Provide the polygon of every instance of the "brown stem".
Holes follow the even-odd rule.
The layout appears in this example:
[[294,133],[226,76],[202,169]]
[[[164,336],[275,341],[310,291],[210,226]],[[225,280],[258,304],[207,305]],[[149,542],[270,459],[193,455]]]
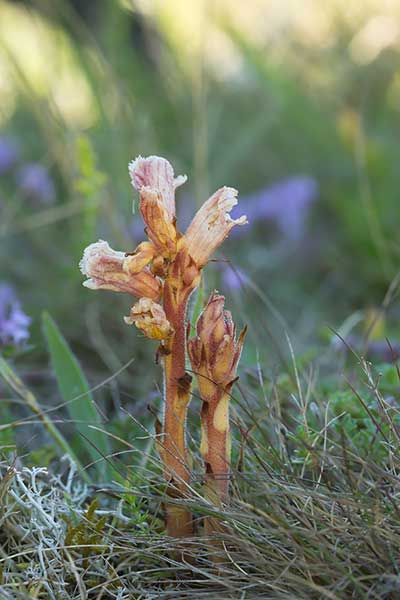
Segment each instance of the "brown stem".
[[[176,289],[167,279],[164,291],[164,308],[166,315],[174,330],[174,333],[169,341],[164,360],[164,380],[165,408],[163,428],[163,446],[162,459],[164,463],[165,476],[170,485],[168,493],[171,497],[187,497],[190,480],[190,472],[187,461],[185,430],[187,410],[190,399],[191,378],[185,369],[186,330],[185,321],[187,303],[190,292],[182,289],[180,295]],[[167,530],[170,535],[176,537],[190,536],[193,532],[193,527],[191,513],[186,508],[170,505],[166,507],[167,513]]]
[[[217,390],[212,400],[203,403],[201,412],[202,428],[202,437],[201,450],[205,463],[205,484],[204,489],[206,498],[218,507],[229,502],[230,463],[231,439],[229,424],[229,396],[224,390]],[[217,534],[222,534],[226,532],[226,528],[219,519],[208,515],[204,520],[204,534],[212,538]],[[211,539],[210,546],[210,556],[214,563],[224,563],[224,547],[216,540]]]
[[229,498],[230,464],[231,442],[231,437],[229,423],[229,395],[224,391],[216,393],[214,397],[211,401],[203,403],[201,414],[203,433],[202,445],[201,449],[205,463],[206,471],[205,476],[206,490],[209,497],[215,504],[227,503]]

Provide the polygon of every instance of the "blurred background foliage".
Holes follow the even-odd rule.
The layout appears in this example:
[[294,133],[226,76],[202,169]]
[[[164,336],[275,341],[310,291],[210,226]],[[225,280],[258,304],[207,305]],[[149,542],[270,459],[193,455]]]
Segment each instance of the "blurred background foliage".
[[[100,238],[108,240],[113,248],[130,251],[144,238],[140,216],[132,214],[132,197],[138,202],[129,181],[127,163],[137,155],[160,154],[172,161],[176,173],[187,173],[189,181],[178,193],[178,214],[185,225],[193,211],[218,187],[225,184],[240,189],[240,211],[249,215],[250,225],[228,240],[208,268],[203,287],[207,292],[216,287],[223,292],[238,324],[249,323],[249,339],[242,367],[251,371],[258,359],[267,371],[276,367],[290,353],[284,331],[288,332],[296,349],[308,358],[318,354],[318,344],[332,338],[330,330],[372,332],[379,342],[387,334],[395,342],[399,311],[396,302],[399,248],[398,239],[400,64],[400,5],[397,0],[296,0],[286,3],[276,0],[191,0],[99,0],[95,3],[76,0],[0,1],[0,279],[9,302],[0,309],[0,322],[9,322],[2,341],[4,349],[21,340],[21,328],[29,326],[29,341],[13,356],[26,381],[50,404],[56,394],[41,326],[41,312],[49,311],[80,361],[92,385],[98,384],[135,358],[126,370],[95,393],[124,419],[124,410],[139,412],[159,396],[160,372],[152,367],[154,348],[121,321],[130,306],[129,298],[106,292],[93,293],[81,287],[82,277],[77,266],[85,245]],[[11,317],[17,322],[18,340],[13,336]],[[21,321],[21,310],[32,322]]]

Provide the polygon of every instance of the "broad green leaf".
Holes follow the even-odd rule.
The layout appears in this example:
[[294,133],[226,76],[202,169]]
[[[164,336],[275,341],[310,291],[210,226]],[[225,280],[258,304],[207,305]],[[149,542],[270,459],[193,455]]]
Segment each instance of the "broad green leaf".
[[82,445],[95,463],[99,478],[111,477],[111,469],[108,462],[102,458],[110,453],[108,436],[100,430],[102,426],[100,416],[97,409],[87,380],[77,360],[55,322],[47,312],[43,314],[43,328],[60,392],[70,416],[74,422],[77,430],[81,435]]

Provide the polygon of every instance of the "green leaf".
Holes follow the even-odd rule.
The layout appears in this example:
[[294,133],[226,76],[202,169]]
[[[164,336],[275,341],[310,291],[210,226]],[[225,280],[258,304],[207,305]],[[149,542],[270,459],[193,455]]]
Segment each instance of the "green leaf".
[[111,477],[111,468],[108,462],[101,457],[106,456],[110,453],[108,436],[97,429],[101,427],[101,420],[98,412],[87,380],[76,358],[55,322],[48,313],[43,313],[43,329],[47,342],[52,363],[61,395],[71,418],[75,423],[76,428],[82,438],[82,446],[94,462],[100,478]]

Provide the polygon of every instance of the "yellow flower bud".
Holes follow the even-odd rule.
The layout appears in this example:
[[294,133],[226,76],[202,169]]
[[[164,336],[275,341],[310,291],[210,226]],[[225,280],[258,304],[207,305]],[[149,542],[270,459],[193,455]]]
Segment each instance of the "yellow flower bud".
[[163,340],[169,337],[173,334],[173,329],[166,317],[164,310],[160,305],[148,298],[140,298],[140,300],[132,306],[129,317],[124,317],[125,322],[130,325],[134,324],[139,329],[143,332],[145,336],[152,339]]

